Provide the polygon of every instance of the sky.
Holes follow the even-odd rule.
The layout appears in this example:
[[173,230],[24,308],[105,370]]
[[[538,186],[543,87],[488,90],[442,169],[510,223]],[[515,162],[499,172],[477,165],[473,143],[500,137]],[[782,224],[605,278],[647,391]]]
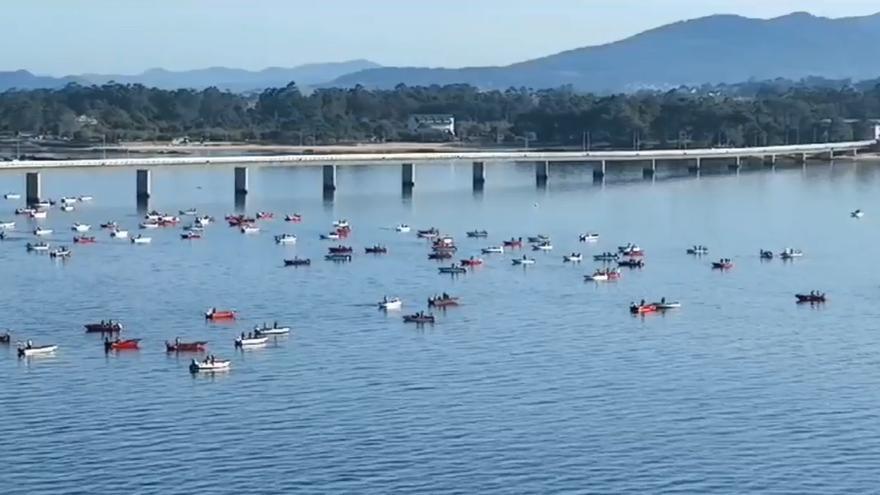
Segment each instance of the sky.
[[879,0],[35,0],[3,2],[3,27],[0,31],[0,70],[26,69],[38,74],[59,75],[90,73],[134,74],[155,67],[177,70],[221,66],[252,69],[364,58],[386,65],[450,67],[508,64],[569,49],[613,41],[674,21],[721,13],[767,18],[801,10],[828,17],[862,16],[880,11]]

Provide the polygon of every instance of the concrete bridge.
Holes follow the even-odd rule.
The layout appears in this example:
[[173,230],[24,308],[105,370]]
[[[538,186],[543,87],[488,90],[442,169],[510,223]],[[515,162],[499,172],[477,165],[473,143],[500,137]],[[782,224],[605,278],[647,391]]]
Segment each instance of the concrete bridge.
[[94,167],[134,167],[138,169],[136,175],[136,194],[140,201],[150,197],[152,185],[150,167],[178,165],[235,165],[234,190],[237,196],[246,195],[248,190],[248,165],[323,166],[323,187],[325,192],[336,190],[336,167],[344,166],[387,164],[401,166],[401,184],[404,191],[415,186],[416,163],[440,161],[471,161],[473,168],[473,187],[481,190],[486,180],[486,165],[498,162],[535,162],[535,177],[538,184],[546,183],[550,175],[549,164],[555,162],[572,162],[591,163],[595,179],[602,179],[610,166],[643,161],[643,173],[645,177],[654,177],[658,162],[687,162],[689,171],[699,174],[705,160],[728,160],[730,169],[738,170],[743,160],[757,158],[769,164],[775,164],[778,158],[790,158],[802,163],[812,157],[830,160],[839,155],[856,153],[876,147],[878,140],[781,146],[736,148],[713,148],[681,150],[611,151],[590,152],[580,151],[485,151],[463,152],[329,154],[271,155],[175,157],[25,161],[0,162],[0,170],[26,170],[26,197],[29,204],[39,201],[41,192],[40,171],[57,168]]

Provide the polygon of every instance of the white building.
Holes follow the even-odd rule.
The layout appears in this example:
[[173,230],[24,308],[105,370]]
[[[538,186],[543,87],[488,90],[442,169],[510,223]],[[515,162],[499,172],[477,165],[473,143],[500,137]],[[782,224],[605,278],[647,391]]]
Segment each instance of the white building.
[[419,133],[439,133],[455,136],[455,119],[453,115],[445,114],[414,114],[409,117],[408,122],[408,128],[410,132]]

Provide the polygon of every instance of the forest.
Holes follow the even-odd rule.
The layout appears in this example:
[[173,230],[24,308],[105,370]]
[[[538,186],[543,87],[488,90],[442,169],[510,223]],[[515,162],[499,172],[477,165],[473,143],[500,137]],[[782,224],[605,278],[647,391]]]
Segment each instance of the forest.
[[[285,87],[269,89],[255,94],[238,94],[211,88],[203,90],[164,90],[135,85],[68,86],[54,90],[10,90],[0,94],[0,134],[7,136],[47,136],[80,142],[166,140],[188,136],[191,140],[234,141],[314,145],[363,142],[454,140],[474,145],[554,146],[613,149],[767,145],[873,138],[873,119],[880,119],[880,84],[868,87],[816,85],[774,85],[750,86],[747,92],[725,88],[683,88],[667,91],[644,91],[633,94],[598,95],[579,93],[567,88],[536,90],[513,88],[503,91],[484,91],[465,85],[410,87],[401,85],[392,90],[369,90],[362,87],[320,89],[305,93],[292,82]],[[452,114],[456,120],[456,136],[415,135],[406,128],[410,114]]]

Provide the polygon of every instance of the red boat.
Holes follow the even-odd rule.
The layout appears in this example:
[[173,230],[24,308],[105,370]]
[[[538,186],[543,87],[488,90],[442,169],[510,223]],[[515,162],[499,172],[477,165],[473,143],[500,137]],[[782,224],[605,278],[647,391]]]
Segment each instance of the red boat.
[[273,219],[274,217],[274,213],[270,212],[262,212],[262,211],[256,213],[256,219],[259,220],[264,220]]
[[92,323],[84,325],[85,329],[87,333],[117,333],[123,331],[123,326],[119,323],[110,321],[106,322],[102,322],[98,323]]
[[246,224],[250,224],[255,222],[255,218],[250,218],[244,215],[233,215],[225,217],[230,227],[237,227]]
[[350,227],[340,227],[335,230],[335,231],[339,236],[343,238],[348,237],[348,236],[351,232],[351,231]]
[[231,310],[217,310],[216,308],[212,308],[211,310],[205,313],[205,319],[213,321],[224,320],[232,320],[236,319],[236,313]]
[[428,307],[433,307],[442,308],[459,305],[459,297],[444,296],[446,297],[440,297],[433,297],[428,299]]
[[121,350],[135,350],[139,349],[139,345],[140,339],[134,339],[120,340],[118,339],[114,341],[105,340],[104,344],[105,350],[108,352],[112,350],[118,351]]
[[630,306],[630,312],[635,315],[654,313],[658,311],[658,307],[654,304],[646,304],[641,306],[635,305]]
[[75,236],[73,240],[74,243],[79,244],[91,244],[96,243],[96,238],[94,237],[80,236]]
[[327,248],[331,254],[352,254],[353,252],[353,248],[351,247],[339,245],[339,246]]
[[468,266],[473,267],[482,265],[484,263],[483,259],[477,258],[471,258],[469,259],[465,259],[461,260],[460,264],[463,266]]
[[291,215],[286,215],[284,220],[288,222],[298,223],[302,221],[302,216],[299,214],[295,214]]
[[203,352],[207,343],[203,341],[189,342],[181,342],[176,339],[173,343],[166,341],[165,343],[167,352]]
[[504,241],[503,242],[503,247],[518,248],[522,248],[523,244],[523,242],[522,238],[516,239],[511,238],[510,240]]

